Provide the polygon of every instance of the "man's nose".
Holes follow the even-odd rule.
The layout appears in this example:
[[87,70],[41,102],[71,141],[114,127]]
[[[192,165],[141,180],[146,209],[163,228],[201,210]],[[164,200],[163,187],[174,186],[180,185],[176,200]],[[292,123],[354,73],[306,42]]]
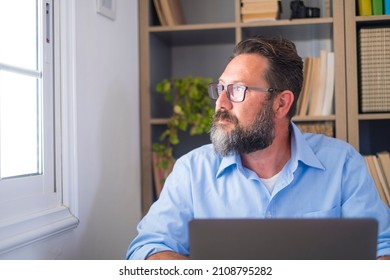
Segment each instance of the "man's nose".
[[219,95],[217,100],[216,101],[216,109],[224,108],[228,110],[232,108],[232,103],[229,98],[228,95],[228,93],[226,89],[224,89]]

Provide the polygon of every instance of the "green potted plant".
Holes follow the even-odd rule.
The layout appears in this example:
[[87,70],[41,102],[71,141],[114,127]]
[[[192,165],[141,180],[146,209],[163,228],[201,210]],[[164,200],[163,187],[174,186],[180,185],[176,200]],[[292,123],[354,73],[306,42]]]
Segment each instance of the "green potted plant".
[[169,102],[172,106],[172,114],[169,118],[166,130],[162,132],[158,142],[152,144],[153,154],[154,175],[157,197],[159,194],[166,177],[170,172],[175,160],[172,153],[173,147],[181,142],[178,135],[179,131],[188,131],[190,135],[199,135],[210,132],[211,120],[214,113],[214,108],[208,95],[208,84],[213,80],[210,78],[186,76],[188,77],[178,78],[164,79],[156,85],[156,91],[164,96],[165,101]]

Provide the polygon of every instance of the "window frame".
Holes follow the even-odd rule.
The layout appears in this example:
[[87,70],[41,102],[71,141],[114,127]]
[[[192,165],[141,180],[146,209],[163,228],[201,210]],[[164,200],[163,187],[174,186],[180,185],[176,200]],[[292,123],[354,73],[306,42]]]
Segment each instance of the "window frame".
[[[36,141],[39,146],[36,152],[37,158],[36,170],[29,173],[21,173],[2,178],[0,182],[0,221],[16,218],[33,211],[37,212],[54,207],[60,203],[61,196],[56,194],[57,186],[54,161],[56,156],[55,137],[54,138],[55,128],[54,121],[57,117],[54,111],[54,103],[57,98],[57,93],[54,89],[54,47],[53,34],[54,22],[52,0],[37,0],[32,4],[40,13],[36,13],[37,17],[36,28],[37,39],[36,46],[36,64],[34,69],[21,68],[17,65],[10,65],[2,64],[2,70],[21,79],[32,78],[36,80],[35,85],[38,94],[35,99],[37,103],[37,118],[35,122],[38,127]],[[19,83],[24,83],[20,79]]]
[[[75,83],[76,79],[75,62],[75,0],[45,0],[51,4],[54,23],[54,53],[54,89],[55,93],[54,104],[55,115],[54,119],[55,131],[55,192],[47,199],[56,201],[53,206],[37,212],[32,207],[26,214],[0,222],[0,255],[8,252],[65,231],[76,228],[79,224],[78,213],[77,176],[77,153],[76,98]],[[29,200],[25,200],[28,207]]]

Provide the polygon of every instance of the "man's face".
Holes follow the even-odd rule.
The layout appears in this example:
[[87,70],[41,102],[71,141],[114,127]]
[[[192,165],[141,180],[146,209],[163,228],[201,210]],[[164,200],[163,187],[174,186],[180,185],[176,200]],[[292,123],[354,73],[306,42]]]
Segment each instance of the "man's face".
[[[273,99],[269,97],[269,93],[247,90],[245,100],[240,103],[231,102],[224,91],[216,101],[216,112],[214,116],[211,131],[211,139],[217,152],[223,156],[236,153],[240,154],[252,152],[263,149],[272,144],[275,132],[274,125]],[[265,70],[268,64],[266,59],[260,56],[252,54],[246,54],[235,57],[227,66],[220,79],[220,83],[224,85],[233,84],[237,84],[247,86],[264,87],[268,87],[262,76],[263,71]]]

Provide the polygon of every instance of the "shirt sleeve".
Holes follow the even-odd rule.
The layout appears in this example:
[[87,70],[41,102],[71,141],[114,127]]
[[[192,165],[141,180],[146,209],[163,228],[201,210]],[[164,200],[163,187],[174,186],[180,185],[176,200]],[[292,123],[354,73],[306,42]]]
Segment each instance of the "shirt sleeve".
[[378,243],[377,252],[378,256],[385,255],[390,255],[390,208],[381,200],[373,180],[364,161],[364,158],[359,153],[352,151],[344,166],[343,175],[343,190],[342,213],[342,217],[368,217],[377,219],[379,225],[378,230]]
[[144,259],[148,256],[157,252],[169,250],[184,255],[189,255],[188,223],[193,217],[191,191],[191,176],[190,168],[183,163],[183,160],[179,159],[176,163],[171,173],[167,178],[159,198],[151,207],[149,211],[137,226],[138,234],[134,240],[130,244],[126,255],[126,259]]

